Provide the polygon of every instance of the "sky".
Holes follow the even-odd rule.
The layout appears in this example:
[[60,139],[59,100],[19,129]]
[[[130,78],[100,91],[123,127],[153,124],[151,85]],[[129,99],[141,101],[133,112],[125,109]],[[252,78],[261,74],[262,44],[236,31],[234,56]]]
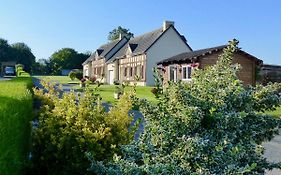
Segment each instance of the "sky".
[[160,28],[164,20],[174,21],[178,31],[186,37],[188,43],[194,50],[226,44],[230,40],[236,37],[240,42],[239,46],[243,50],[261,59],[268,64],[281,64],[281,1],[277,0],[169,0],[144,0],[140,1],[124,0],[44,0],[0,0],[0,37],[8,40],[10,44],[17,42],[24,42],[31,48],[33,53],[37,59],[48,58],[56,51],[62,48],[68,47],[73,48],[79,52],[93,51],[103,44],[107,42],[107,37],[109,32],[118,26],[126,27],[136,36]]

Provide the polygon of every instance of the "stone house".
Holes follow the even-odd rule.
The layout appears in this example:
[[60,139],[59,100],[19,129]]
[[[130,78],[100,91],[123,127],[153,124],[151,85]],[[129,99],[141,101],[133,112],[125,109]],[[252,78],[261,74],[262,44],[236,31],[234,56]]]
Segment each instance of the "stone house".
[[[115,41],[102,46],[94,52],[94,54],[83,63],[83,71],[85,76],[99,76],[104,73],[105,81],[109,84],[113,84],[114,80],[121,82],[125,81],[131,83],[136,82],[135,76],[141,77],[137,84],[144,86],[149,85],[154,85],[153,68],[157,66],[157,62],[161,61],[163,58],[167,58],[181,53],[193,51],[187,43],[185,37],[178,32],[174,26],[174,22],[168,21],[164,21],[163,26],[160,28],[151,32],[135,37],[128,39],[125,37],[120,37],[119,41]],[[102,52],[98,50],[103,50]]]

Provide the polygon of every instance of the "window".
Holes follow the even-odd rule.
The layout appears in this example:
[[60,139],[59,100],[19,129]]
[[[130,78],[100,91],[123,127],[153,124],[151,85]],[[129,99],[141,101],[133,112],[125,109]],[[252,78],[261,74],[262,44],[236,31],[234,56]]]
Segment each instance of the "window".
[[190,66],[183,66],[182,69],[182,79],[185,80],[190,80],[191,79],[191,75],[192,67]]
[[130,74],[129,74],[131,78],[133,75],[133,67],[129,67],[131,68],[128,70],[130,70]]
[[176,82],[177,80],[177,67],[173,65],[169,66],[169,80],[172,81]]
[[127,67],[125,67],[124,70],[124,77],[128,76],[127,75]]
[[143,79],[144,77],[144,66],[141,66],[140,78]]

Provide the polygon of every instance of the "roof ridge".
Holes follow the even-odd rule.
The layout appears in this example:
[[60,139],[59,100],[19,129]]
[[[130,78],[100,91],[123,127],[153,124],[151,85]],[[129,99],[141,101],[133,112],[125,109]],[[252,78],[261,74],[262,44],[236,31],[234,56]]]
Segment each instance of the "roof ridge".
[[160,30],[162,30],[162,28],[158,28],[158,29],[153,30],[149,32],[144,33],[135,37],[131,37],[129,40],[129,41],[132,40],[137,39],[149,34],[154,33]]

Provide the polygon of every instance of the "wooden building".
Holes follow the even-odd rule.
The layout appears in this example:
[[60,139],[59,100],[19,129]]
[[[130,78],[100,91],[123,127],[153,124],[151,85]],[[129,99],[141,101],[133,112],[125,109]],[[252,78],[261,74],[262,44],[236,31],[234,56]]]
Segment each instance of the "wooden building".
[[[163,68],[163,72],[164,82],[181,80],[186,81],[192,81],[192,70],[196,67],[200,69],[203,69],[208,66],[214,65],[217,61],[220,54],[222,54],[223,50],[227,45],[223,45],[221,46],[198,50],[190,52],[183,53],[169,58],[159,62],[158,65]],[[262,61],[254,56],[249,54],[241,50],[239,50],[234,54],[233,63],[237,63],[241,65],[241,68],[238,73],[238,78],[243,81],[244,85],[255,85],[256,81],[256,68],[262,64]]]

